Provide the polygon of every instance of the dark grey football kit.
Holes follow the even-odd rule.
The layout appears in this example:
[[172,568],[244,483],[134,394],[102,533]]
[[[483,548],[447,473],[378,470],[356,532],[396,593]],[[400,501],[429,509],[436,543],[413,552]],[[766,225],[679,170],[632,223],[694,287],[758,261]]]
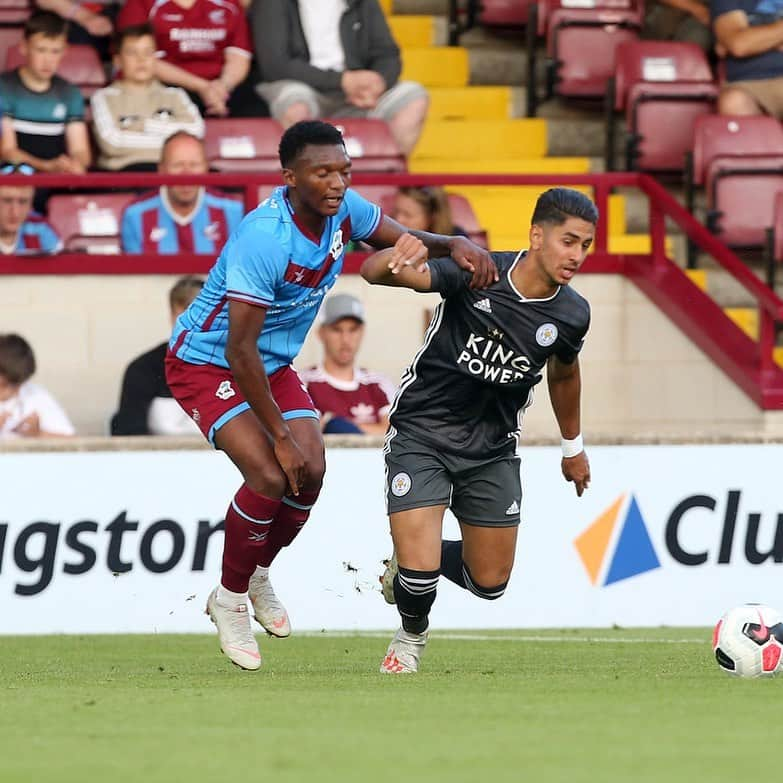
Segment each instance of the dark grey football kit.
[[390,412],[390,426],[385,445],[387,513],[437,505],[449,505],[459,521],[482,526],[511,526],[520,524],[521,488],[519,461],[516,450],[523,411],[532,401],[533,387],[540,382],[546,361],[553,355],[565,363],[572,363],[581,349],[590,318],[588,301],[568,286],[561,286],[547,299],[526,299],[511,282],[512,269],[524,259],[525,253],[491,253],[500,275],[499,281],[486,289],[470,290],[470,277],[449,258],[430,261],[431,289],[444,297],[435,310],[423,344],[402,377],[400,387]]

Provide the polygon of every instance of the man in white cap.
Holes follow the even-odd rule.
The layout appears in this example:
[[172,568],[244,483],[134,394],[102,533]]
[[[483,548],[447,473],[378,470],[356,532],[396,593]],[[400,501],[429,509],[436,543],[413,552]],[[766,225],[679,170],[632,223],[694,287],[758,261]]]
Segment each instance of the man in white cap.
[[321,310],[318,334],[325,350],[321,364],[301,372],[300,376],[321,416],[322,428],[325,433],[384,434],[387,428],[389,411],[395,391],[394,385],[384,376],[356,366],[355,361],[364,335],[365,313],[361,301],[350,294],[340,293],[327,297]]

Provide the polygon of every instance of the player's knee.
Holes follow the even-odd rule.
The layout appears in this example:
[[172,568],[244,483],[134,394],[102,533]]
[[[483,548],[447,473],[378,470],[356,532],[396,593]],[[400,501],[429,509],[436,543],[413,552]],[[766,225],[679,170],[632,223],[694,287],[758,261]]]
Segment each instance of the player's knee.
[[245,478],[246,483],[251,490],[257,493],[273,498],[280,498],[286,493],[288,485],[287,479],[281,468],[276,463],[272,465],[256,465]]
[[496,600],[504,595],[510,576],[510,567],[502,566],[478,569],[476,575],[464,564],[464,576],[466,588],[476,596],[485,600]]
[[719,94],[719,113],[727,115],[754,115],[762,112],[758,104],[750,94],[739,88],[727,87]]
[[280,118],[281,123],[285,128],[289,127],[297,122],[305,120],[313,119],[315,115],[307,102],[302,101],[293,103],[286,108]]

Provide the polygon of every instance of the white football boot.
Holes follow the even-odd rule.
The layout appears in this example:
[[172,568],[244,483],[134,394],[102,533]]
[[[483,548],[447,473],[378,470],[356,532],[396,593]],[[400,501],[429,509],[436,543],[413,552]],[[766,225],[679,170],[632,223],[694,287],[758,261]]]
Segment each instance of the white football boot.
[[393,552],[391,558],[385,562],[386,568],[383,574],[380,578],[381,586],[381,590],[384,598],[387,603],[392,604],[396,603],[393,586],[394,577],[398,572],[398,564],[396,552]]
[[254,610],[255,619],[270,635],[281,638],[288,637],[291,632],[290,620],[287,611],[275,594],[268,576],[268,569],[257,568],[249,582],[249,597]]
[[225,606],[217,601],[217,587],[208,596],[205,612],[216,626],[218,631],[221,649],[234,664],[243,669],[250,670],[256,670],[261,667],[262,661],[256,639],[252,633],[247,604],[240,604],[233,606]]
[[410,633],[401,628],[395,633],[380,667],[380,672],[384,674],[406,674],[417,673],[419,666],[419,662],[424,650],[428,636],[427,632],[420,634]]

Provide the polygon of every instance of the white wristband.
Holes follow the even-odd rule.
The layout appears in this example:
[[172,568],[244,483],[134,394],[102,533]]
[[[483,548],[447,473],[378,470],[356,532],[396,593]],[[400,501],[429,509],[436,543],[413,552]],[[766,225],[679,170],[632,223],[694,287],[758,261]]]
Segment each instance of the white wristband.
[[572,439],[563,438],[561,441],[562,454],[564,458],[572,458],[584,451],[584,447],[582,435],[581,434]]

